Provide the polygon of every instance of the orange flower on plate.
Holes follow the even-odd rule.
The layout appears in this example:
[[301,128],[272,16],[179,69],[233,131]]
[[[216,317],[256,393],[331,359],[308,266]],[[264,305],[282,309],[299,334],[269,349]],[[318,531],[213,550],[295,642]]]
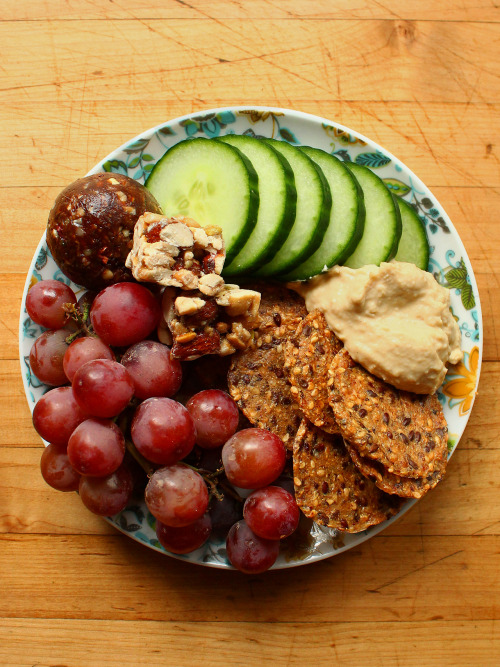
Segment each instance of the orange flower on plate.
[[442,392],[450,399],[450,407],[459,404],[459,415],[463,416],[470,410],[475,393],[476,382],[479,360],[479,349],[476,345],[468,354],[464,352],[464,359],[450,369],[448,374],[454,377],[443,384]]

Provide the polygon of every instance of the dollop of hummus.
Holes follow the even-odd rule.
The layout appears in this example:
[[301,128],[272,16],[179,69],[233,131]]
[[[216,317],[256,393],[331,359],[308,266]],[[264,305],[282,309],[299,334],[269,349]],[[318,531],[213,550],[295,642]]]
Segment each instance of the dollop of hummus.
[[317,309],[323,312],[329,326],[342,341],[352,358],[372,373],[399,389],[426,394],[434,393],[442,383],[447,371],[446,364],[457,364],[463,356],[460,347],[460,330],[450,311],[450,291],[438,284],[432,275],[409,263],[392,261],[379,266],[369,265],[358,269],[335,267],[305,283],[297,283],[290,285],[304,297],[308,312]]

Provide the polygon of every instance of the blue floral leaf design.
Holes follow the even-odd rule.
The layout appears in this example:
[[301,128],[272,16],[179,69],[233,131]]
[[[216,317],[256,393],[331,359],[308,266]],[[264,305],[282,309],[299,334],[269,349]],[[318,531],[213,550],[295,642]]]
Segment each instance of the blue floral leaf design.
[[144,166],[143,171],[146,173],[148,173],[152,171],[154,167],[154,165],[152,164],[148,164]]
[[150,162],[150,161],[154,161],[154,157],[152,155],[145,153],[142,156],[142,160]]
[[137,167],[140,162],[141,158],[142,157],[138,156],[134,158],[131,161],[128,166],[130,169]]
[[133,179],[136,180],[138,180],[142,178],[144,174],[144,170],[141,168],[133,175]]
[[279,129],[279,134],[283,139],[289,143],[296,144],[300,143],[299,142],[298,140],[295,136],[288,128],[283,127]]
[[128,531],[126,532],[134,532],[140,529],[142,527],[138,524],[137,524],[131,523],[133,524],[128,524],[125,529]]
[[135,514],[138,521],[142,523],[144,520],[144,513],[142,509],[139,505],[133,505],[135,506],[131,506],[127,507],[127,510],[134,513]]
[[376,152],[372,152],[362,153],[356,156],[355,161],[357,165],[366,166],[372,168],[379,168],[391,162],[391,159],[379,151],[377,150]]
[[191,121],[185,124],[185,130],[188,137],[194,136],[197,132],[198,132],[199,128],[198,124]]
[[224,126],[228,124],[233,123],[237,120],[234,114],[230,111],[224,111],[217,114],[218,119]]
[[107,161],[103,164],[103,169],[107,172],[122,173],[127,174],[127,166],[124,161],[113,159],[115,160]]
[[142,151],[149,143],[150,139],[146,139],[144,138],[138,140],[124,149],[124,153],[130,154]]
[[46,265],[47,261],[47,252],[45,248],[42,248],[40,251],[35,264],[36,269],[39,271]]
[[439,216],[436,221],[439,225],[442,230],[446,233],[450,233],[450,230],[443,218],[440,216]]
[[343,149],[342,149],[335,151],[333,154],[341,159],[346,162],[352,162],[351,158],[347,150]]
[[244,131],[243,135],[261,139],[265,138],[264,135],[261,135],[256,133],[250,128]]
[[67,285],[70,285],[71,283],[70,279],[65,276],[60,270],[57,270],[54,275],[53,278]]
[[30,338],[35,338],[39,335],[39,331],[30,318],[26,318],[23,323],[23,336]]

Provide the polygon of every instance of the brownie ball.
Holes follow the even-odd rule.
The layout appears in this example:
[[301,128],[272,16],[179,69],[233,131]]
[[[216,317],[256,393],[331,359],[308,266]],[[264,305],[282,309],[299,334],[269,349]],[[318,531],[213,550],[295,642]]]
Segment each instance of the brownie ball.
[[98,291],[113,283],[133,280],[132,274],[125,266],[125,261],[133,243],[133,229],[139,217],[146,212],[162,213],[160,206],[154,197],[143,185],[124,175],[113,173],[99,173],[79,179],[65,188],[58,196],[50,213],[47,226],[47,244],[56,263],[63,273],[74,282],[91,290]]

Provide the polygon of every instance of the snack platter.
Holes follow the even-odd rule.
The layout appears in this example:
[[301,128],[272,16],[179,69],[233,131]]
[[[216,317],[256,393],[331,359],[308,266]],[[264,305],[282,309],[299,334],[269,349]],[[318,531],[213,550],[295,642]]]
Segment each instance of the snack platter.
[[[463,360],[449,372],[438,394],[448,426],[448,457],[452,455],[465,428],[473,403],[479,377],[482,348],[481,313],[478,293],[472,269],[464,247],[450,220],[428,188],[398,159],[367,138],[345,127],[328,120],[294,111],[261,107],[232,107],[188,115],[165,123],[143,133],[114,151],[93,168],[89,174],[108,172],[126,175],[143,184],[166,150],[186,139],[201,137],[211,138],[232,135],[263,137],[324,150],[347,163],[368,167],[382,179],[391,192],[410,203],[424,224],[430,248],[429,269],[440,285],[450,288],[451,310],[460,330]],[[311,523],[309,532],[296,537],[278,556],[274,569],[293,567],[332,556],[354,547],[382,530],[408,510],[417,501],[406,500],[393,517],[354,535]],[[30,370],[29,357],[31,346],[43,329],[29,318],[25,306],[28,289],[34,282],[54,278],[70,285],[78,296],[83,290],[69,280],[60,270],[52,258],[44,235],[36,251],[27,277],[20,317],[20,354],[22,375],[27,398],[31,411],[47,389]],[[167,553],[159,543],[155,531],[153,518],[143,502],[136,502],[107,520],[117,528],[139,542],[162,553]],[[212,567],[232,568],[227,558],[224,540],[209,539],[200,549],[184,555],[168,554],[178,558]]]

